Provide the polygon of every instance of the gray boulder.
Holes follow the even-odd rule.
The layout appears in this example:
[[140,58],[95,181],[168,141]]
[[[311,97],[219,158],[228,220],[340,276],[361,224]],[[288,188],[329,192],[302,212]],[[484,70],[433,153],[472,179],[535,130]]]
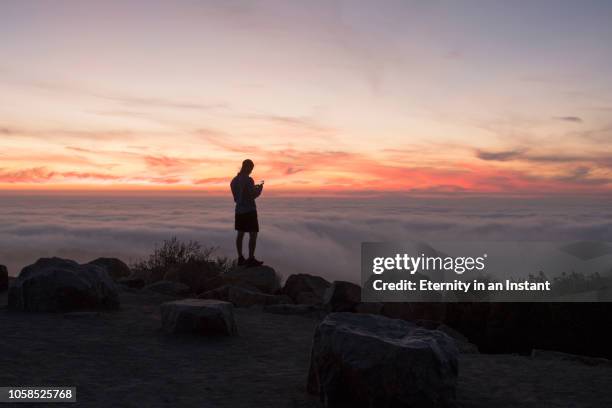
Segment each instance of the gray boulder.
[[326,290],[324,298],[324,305],[329,312],[353,312],[355,308],[361,301],[361,288],[356,284],[344,281],[334,281],[332,285]]
[[248,307],[258,305],[266,305],[291,303],[291,299],[284,295],[273,295],[237,286],[229,285],[224,285],[226,286],[202,293],[197,298],[204,299],[214,299],[227,301],[239,307]]
[[25,267],[9,289],[8,308],[15,311],[52,312],[96,309],[111,310],[119,308],[119,301],[117,289],[113,281],[105,270],[95,265],[87,264],[81,265],[73,261],[59,258],[42,258],[32,265]]
[[166,332],[172,334],[185,333],[207,335],[220,335],[231,336],[237,334],[237,329],[233,313],[233,308],[232,303],[214,300],[190,299],[164,303],[161,305],[162,325],[162,329]]
[[261,266],[257,267],[238,267],[223,274],[223,278],[226,284],[250,288],[254,288],[264,293],[271,294],[276,294],[280,289],[280,280],[274,269],[268,266]]
[[314,337],[308,381],[308,392],[320,396],[325,406],[378,407],[454,407],[458,370],[458,352],[452,339],[441,331],[424,329],[405,321],[367,314],[341,313],[331,313],[317,327]]
[[289,276],[282,289],[282,293],[290,297],[295,303],[302,304],[319,304],[323,303],[325,292],[332,284],[330,282],[321,277],[307,274],[296,274]]
[[163,280],[164,281],[159,281],[146,286],[144,289],[152,291],[158,293],[170,296],[175,296],[177,297],[189,295],[191,292],[190,288],[186,285],[178,282],[167,281]]
[[112,279],[116,281],[123,278],[130,277],[131,271],[127,264],[120,260],[116,258],[98,258],[88,263],[89,264],[96,265],[104,269],[109,275]]
[[8,275],[8,271],[5,265],[0,265],[0,292],[2,292],[8,289],[9,284]]

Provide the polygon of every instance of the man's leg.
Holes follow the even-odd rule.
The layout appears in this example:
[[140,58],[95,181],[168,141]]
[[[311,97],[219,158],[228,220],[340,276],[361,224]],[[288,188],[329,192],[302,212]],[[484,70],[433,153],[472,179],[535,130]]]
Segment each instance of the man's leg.
[[238,231],[237,233],[236,242],[236,247],[238,255],[239,258],[243,258],[243,253],[242,251],[244,234],[246,234],[242,231]]
[[249,232],[249,259],[254,259],[254,253],[255,253],[257,237],[258,233],[256,232]]

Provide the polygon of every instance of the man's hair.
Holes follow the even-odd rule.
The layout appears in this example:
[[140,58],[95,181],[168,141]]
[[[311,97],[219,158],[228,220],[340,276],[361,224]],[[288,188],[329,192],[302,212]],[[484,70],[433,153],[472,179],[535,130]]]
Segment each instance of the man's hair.
[[251,171],[254,167],[254,165],[253,161],[249,159],[245,159],[242,163],[242,167],[241,168],[240,173],[243,173]]

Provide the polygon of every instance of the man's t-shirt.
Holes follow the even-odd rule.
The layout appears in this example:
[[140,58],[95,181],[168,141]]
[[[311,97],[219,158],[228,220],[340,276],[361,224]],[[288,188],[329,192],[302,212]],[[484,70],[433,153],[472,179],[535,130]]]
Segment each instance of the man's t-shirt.
[[256,187],[252,178],[245,174],[240,173],[235,177],[233,178],[230,184],[234,200],[236,204],[236,214],[242,214],[256,211],[255,199],[261,194],[262,188],[258,186]]

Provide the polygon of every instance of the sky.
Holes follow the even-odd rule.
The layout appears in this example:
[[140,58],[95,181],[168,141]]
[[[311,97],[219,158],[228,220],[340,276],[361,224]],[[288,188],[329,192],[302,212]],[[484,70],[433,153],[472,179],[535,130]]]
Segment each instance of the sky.
[[0,2],[0,190],[37,189],[197,190],[226,192],[228,183],[246,157],[256,161],[255,179],[265,179],[268,191],[336,194],[362,192],[525,194],[612,193],[612,1],[305,1],[5,1]]

